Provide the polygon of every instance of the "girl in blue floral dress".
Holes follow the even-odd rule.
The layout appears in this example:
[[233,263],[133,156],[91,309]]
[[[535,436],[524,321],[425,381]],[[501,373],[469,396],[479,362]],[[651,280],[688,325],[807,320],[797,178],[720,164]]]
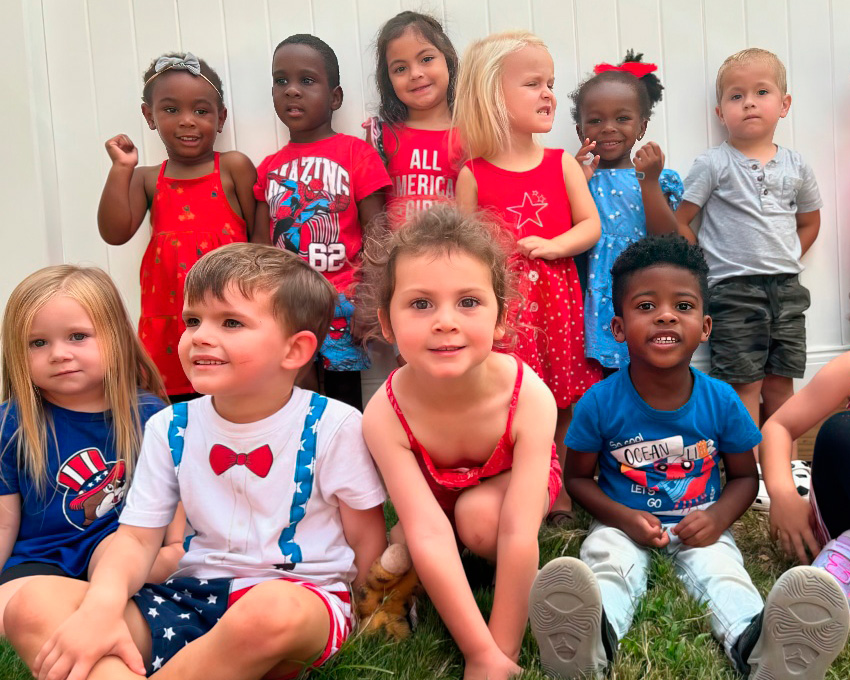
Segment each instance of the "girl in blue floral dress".
[[659,234],[677,231],[674,212],[681,201],[683,185],[677,172],[664,168],[664,155],[656,142],[649,142],[640,148],[632,159],[632,149],[644,136],[654,105],[661,100],[662,85],[654,73],[656,65],[641,62],[642,55],[630,51],[621,65],[599,64],[594,69],[594,75],[582,82],[571,96],[574,106],[572,110],[578,135],[583,145],[576,159],[583,163],[590,190],[600,215],[602,234],[600,240],[588,253],[588,270],[585,306],[585,333],[586,355],[599,361],[607,374],[628,364],[628,354],[624,345],[616,342],[611,331],[613,311],[610,269],[617,256],[631,243],[650,233]]

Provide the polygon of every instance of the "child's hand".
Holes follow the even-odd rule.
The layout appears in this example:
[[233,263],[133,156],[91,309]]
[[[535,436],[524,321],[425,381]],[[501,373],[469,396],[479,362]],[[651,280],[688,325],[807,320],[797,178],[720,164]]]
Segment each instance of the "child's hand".
[[650,512],[637,510],[631,510],[620,528],[637,543],[644,546],[660,548],[666,546],[670,540],[669,534],[663,530],[660,520]]
[[659,145],[654,142],[648,142],[636,152],[633,160],[635,171],[644,173],[644,179],[657,182],[663,169],[665,157]]
[[126,134],[119,134],[105,142],[105,147],[109,156],[113,163],[124,167],[135,168],[138,163],[138,150],[130,139]]
[[104,656],[117,656],[133,671],[144,678],[146,672],[142,656],[132,639],[129,629],[123,618],[115,620],[97,611],[85,611],[81,608],[67,619],[44,644],[33,662],[33,674],[39,678],[65,678],[79,680],[88,677],[93,666]]
[[521,254],[531,259],[540,259],[553,260],[564,256],[563,255],[552,240],[543,238],[538,236],[529,236],[518,240],[517,245]]
[[493,651],[474,657],[467,658],[464,671],[464,680],[505,680],[519,675],[523,670],[496,647]]
[[715,543],[727,527],[721,525],[710,511],[695,510],[687,515],[675,526],[671,530],[684,544],[693,547],[704,547]]
[[600,156],[592,153],[596,145],[596,141],[590,141],[589,138],[585,138],[584,143],[575,157],[585,174],[585,178],[589,181],[599,164],[600,160]]
[[812,510],[809,501],[802,498],[797,492],[795,487],[785,493],[771,496],[770,515],[770,534],[772,538],[778,541],[786,554],[792,557],[796,555],[801,564],[810,564],[810,559],[806,552],[807,547],[813,557],[820,552],[821,548],[814,535],[811,524]]

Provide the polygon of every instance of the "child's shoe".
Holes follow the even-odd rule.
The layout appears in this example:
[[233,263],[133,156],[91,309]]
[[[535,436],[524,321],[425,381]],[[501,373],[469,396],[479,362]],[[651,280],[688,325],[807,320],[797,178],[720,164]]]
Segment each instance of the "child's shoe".
[[813,561],[812,566],[824,569],[836,579],[846,596],[850,599],[850,530],[825,545],[823,549]]
[[529,614],[531,627],[540,649],[543,671],[561,678],[593,678],[601,676],[613,658],[617,645],[617,638],[603,611],[600,591],[594,574],[586,564],[572,557],[559,557],[546,564],[539,572],[532,586],[529,602]]
[[829,667],[844,647],[850,628],[850,610],[847,599],[835,580],[821,569],[807,566],[797,566],[784,573],[778,580],[768,595],[764,610],[744,631],[736,642],[732,653],[739,665],[739,669],[752,680],[814,680],[823,679]]

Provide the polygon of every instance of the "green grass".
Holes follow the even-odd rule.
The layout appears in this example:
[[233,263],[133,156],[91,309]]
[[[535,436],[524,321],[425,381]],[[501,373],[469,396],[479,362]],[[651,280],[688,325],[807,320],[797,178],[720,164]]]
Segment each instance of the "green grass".
[[[732,668],[720,646],[711,636],[707,611],[689,598],[675,576],[672,563],[667,557],[656,556],[651,567],[648,593],[638,608],[631,631],[622,641],[611,678],[618,680],[735,680],[740,677]],[[395,680],[424,680],[462,677],[462,658],[432,607],[426,603],[419,603],[420,623],[413,637],[400,643],[388,642],[382,639],[357,637],[349,641],[331,662],[310,674],[316,680],[366,680],[388,678]],[[779,575],[792,565],[767,541],[766,516],[749,511],[733,529],[747,567],[758,589],[765,595]],[[540,532],[541,564],[559,555],[577,556],[588,522],[587,515],[577,520],[572,530],[560,531],[544,528]],[[0,680],[28,680],[31,676],[6,644],[0,647]],[[532,636],[527,633],[519,663],[526,669],[523,680],[542,680],[536,646]],[[850,679],[850,649],[849,645],[833,665],[828,677],[833,680]],[[471,579],[484,585],[489,581],[490,573],[484,564],[472,562]],[[492,590],[482,586],[476,588],[476,598],[486,612],[492,604]]]

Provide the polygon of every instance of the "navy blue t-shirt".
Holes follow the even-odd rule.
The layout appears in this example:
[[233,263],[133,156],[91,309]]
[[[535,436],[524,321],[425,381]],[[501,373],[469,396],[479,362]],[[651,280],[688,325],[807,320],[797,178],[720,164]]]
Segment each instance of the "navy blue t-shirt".
[[[55,564],[72,576],[84,575],[92,552],[103,539],[117,529],[119,512],[126,492],[126,477],[123,463],[116,462],[109,412],[93,413],[76,412],[45,403],[46,412],[52,417],[56,434],[55,441],[48,428],[47,445],[47,478],[43,493],[39,494],[31,478],[18,468],[15,435],[17,426],[16,407],[7,403],[0,406],[0,420],[8,412],[0,438],[0,495],[21,494],[21,521],[18,536],[11,555],[4,566],[4,570],[21,563],[33,561]],[[166,406],[161,400],[148,393],[139,393],[141,423],[143,428],[149,417]]]
[[565,441],[567,447],[578,451],[599,453],[599,486],[610,498],[633,509],[649,511],[665,522],[677,522],[690,511],[705,508],[716,500],[722,489],[718,465],[721,452],[728,454],[748,452],[761,441],[761,435],[732,387],[691,368],[694,382],[690,399],[681,407],[673,411],[662,411],[652,408],[639,396],[632,383],[628,369],[623,369],[593,386],[574,407],[574,414]]

